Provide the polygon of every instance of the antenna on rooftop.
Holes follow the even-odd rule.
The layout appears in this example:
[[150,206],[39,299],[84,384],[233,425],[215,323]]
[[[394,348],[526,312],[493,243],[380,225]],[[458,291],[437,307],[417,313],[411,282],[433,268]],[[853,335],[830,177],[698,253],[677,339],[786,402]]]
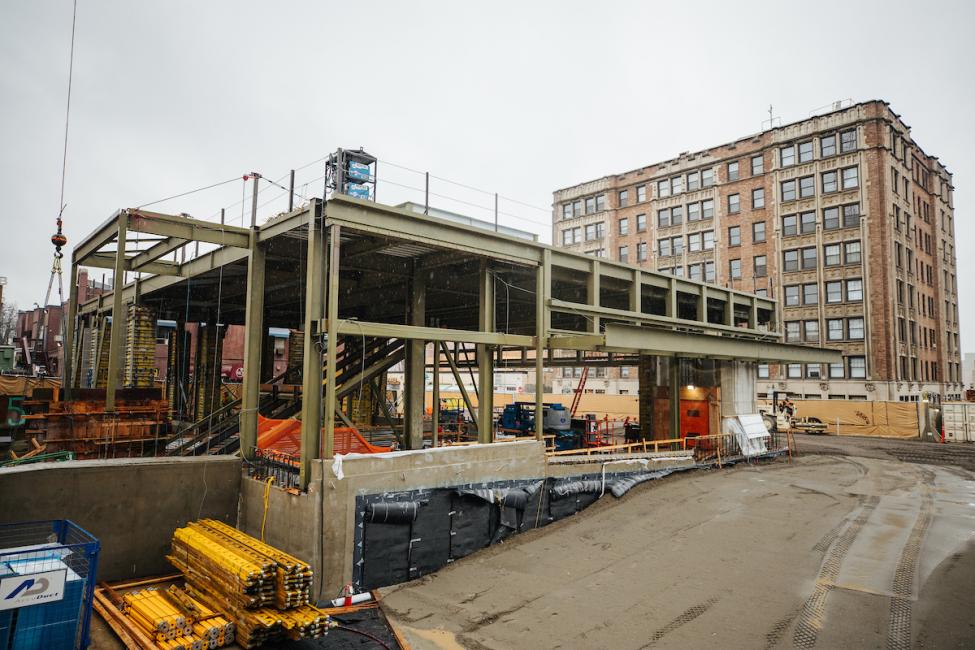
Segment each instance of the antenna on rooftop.
[[773,115],[773,108],[772,104],[769,104],[768,111],[769,117],[767,120],[763,120],[761,127],[761,131],[769,130],[776,127],[781,126],[781,117]]

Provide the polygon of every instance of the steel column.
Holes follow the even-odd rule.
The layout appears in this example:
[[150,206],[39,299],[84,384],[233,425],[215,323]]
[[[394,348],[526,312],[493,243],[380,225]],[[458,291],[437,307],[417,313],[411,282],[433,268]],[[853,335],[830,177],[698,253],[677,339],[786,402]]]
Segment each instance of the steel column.
[[[425,359],[426,341],[411,339],[406,341],[406,358],[404,396],[405,400],[404,427],[404,440],[408,449],[421,449],[423,444],[423,426],[425,387]],[[411,289],[410,325],[423,327],[425,323],[426,301],[426,285],[424,271],[421,264],[417,263],[414,267]]]
[[123,293],[120,289],[124,286],[126,237],[128,221],[127,214],[123,213],[118,216],[117,225],[117,247],[113,277],[113,289],[111,335],[106,388],[106,411],[115,412],[116,392],[118,386],[122,364],[121,359],[124,349],[124,324],[126,320],[123,310]]
[[[63,374],[62,383],[62,399],[67,400],[71,398],[71,393],[76,384],[74,374],[76,365],[80,365],[80,357],[81,345],[75,345],[78,298],[78,267],[73,261],[70,266],[68,311],[65,323],[65,337],[62,343],[63,359],[62,370]],[[73,358],[77,349],[78,359]]]
[[322,406],[322,384],[323,374],[321,349],[319,345],[319,323],[322,315],[323,259],[323,243],[322,220],[315,215],[319,203],[313,200],[309,207],[307,260],[306,268],[305,316],[303,325],[304,345],[302,376],[302,412],[300,464],[300,489],[306,489],[309,481],[311,460],[318,457],[321,440]]
[[240,420],[240,448],[242,457],[249,459],[253,457],[258,435],[258,408],[262,370],[262,346],[267,337],[267,332],[264,322],[264,305],[266,252],[264,245],[259,242],[258,236],[259,228],[252,228],[251,247],[248,263],[247,292],[245,303],[245,335],[243,361],[244,371]]
[[327,287],[326,330],[327,334],[325,367],[326,373],[324,408],[325,423],[324,430],[324,458],[331,459],[334,455],[334,434],[337,403],[337,374],[336,361],[338,333],[337,329],[339,296],[340,246],[340,226],[334,224],[329,227],[328,236]]
[[432,435],[432,447],[436,448],[438,444],[438,433],[440,409],[440,350],[438,342],[433,342],[433,371],[432,394],[431,437]]
[[543,433],[544,426],[543,417],[543,404],[544,392],[543,388],[544,368],[544,349],[547,333],[545,326],[545,305],[544,300],[546,267],[543,263],[536,268],[536,289],[535,296],[536,318],[535,365],[535,438],[540,441],[544,440]]
[[[479,344],[475,347],[477,351],[479,399],[478,410],[478,441],[483,444],[493,442],[493,387],[494,361],[492,351],[486,344]],[[494,283],[487,260],[481,260],[479,283],[480,285],[479,330],[483,332],[494,331]]]

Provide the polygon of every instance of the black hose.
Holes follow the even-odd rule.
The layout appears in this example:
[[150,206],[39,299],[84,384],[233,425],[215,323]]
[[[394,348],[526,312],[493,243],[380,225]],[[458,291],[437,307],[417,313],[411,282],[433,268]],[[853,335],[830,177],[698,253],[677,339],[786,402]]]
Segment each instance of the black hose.
[[388,645],[380,639],[373,635],[369,633],[340,625],[336,625],[333,629],[343,630],[349,632],[362,635],[370,639],[381,646],[387,650],[392,650],[389,645]]

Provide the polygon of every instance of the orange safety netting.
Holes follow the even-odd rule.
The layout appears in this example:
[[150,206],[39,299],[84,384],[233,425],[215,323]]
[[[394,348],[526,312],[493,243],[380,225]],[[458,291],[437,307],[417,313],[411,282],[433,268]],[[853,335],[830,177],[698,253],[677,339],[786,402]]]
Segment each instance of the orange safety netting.
[[[293,418],[285,419],[276,419],[268,418],[258,415],[258,449],[270,449],[295,455],[300,454],[301,444],[301,421]],[[334,449],[336,454],[361,453],[366,454],[393,451],[392,447],[379,446],[373,445],[366,441],[355,428],[347,427],[334,427]]]

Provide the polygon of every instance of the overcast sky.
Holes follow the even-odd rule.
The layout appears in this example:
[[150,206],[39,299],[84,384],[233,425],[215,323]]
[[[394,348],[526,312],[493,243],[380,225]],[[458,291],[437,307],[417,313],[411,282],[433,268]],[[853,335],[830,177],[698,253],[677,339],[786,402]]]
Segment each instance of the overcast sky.
[[[839,99],[885,99],[902,115],[923,150],[942,159],[954,174],[963,350],[975,351],[975,285],[968,284],[975,262],[968,254],[975,232],[969,217],[975,146],[972,109],[975,104],[975,4],[967,2],[439,2],[151,2],[79,0],[65,202],[65,233],[74,244],[119,208],[133,206],[256,171],[275,180],[339,147],[363,147],[381,159],[379,201],[421,200],[424,177],[405,168],[424,171],[486,192],[433,180],[434,196],[433,205],[490,220],[494,191],[519,202],[501,199],[502,223],[538,232],[548,241],[552,190],[759,132],[770,103],[785,124]],[[42,301],[49,274],[59,190],[72,6],[70,0],[5,0],[0,9],[0,275],[9,277],[4,296],[24,307]],[[212,219],[226,206],[230,223],[240,223],[242,181],[152,207],[161,211]],[[305,195],[321,195],[322,162],[299,170],[297,188]],[[273,186],[261,194],[262,216],[287,207]]]

